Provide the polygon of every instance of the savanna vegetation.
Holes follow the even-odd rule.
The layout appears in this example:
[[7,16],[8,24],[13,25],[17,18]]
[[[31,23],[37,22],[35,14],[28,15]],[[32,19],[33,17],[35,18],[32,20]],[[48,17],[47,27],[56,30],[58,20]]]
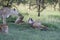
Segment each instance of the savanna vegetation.
[[[22,14],[24,17],[23,21],[26,23],[20,24],[16,24],[14,23],[17,17],[13,15],[8,18],[7,19],[7,23],[9,27],[9,31],[7,35],[3,33],[0,33],[0,40],[60,40],[59,36],[60,38],[60,0],[0,0],[0,8],[5,7],[3,6],[7,6],[12,8],[16,8],[20,14]],[[27,22],[30,17],[37,21],[40,21],[41,23],[49,28],[50,29],[46,31],[42,31],[38,29],[33,29]],[[0,24],[2,24],[2,19],[0,19]]]

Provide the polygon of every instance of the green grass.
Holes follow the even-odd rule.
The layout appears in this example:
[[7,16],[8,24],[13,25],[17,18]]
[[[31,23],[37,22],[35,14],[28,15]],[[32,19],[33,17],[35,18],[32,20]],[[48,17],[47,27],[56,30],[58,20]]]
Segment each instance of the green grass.
[[0,33],[0,40],[60,40],[60,31],[59,30],[57,31],[58,30],[50,31],[43,31],[36,29],[32,29],[29,25],[25,24],[20,25],[11,23],[7,24],[9,25],[9,33],[7,35]]
[[[0,40],[60,40],[60,12],[58,11],[54,11],[45,9],[42,13],[41,11],[41,16],[39,18],[37,15],[37,10],[30,10],[29,12],[27,8],[29,7],[26,8],[21,5],[21,6],[18,7],[18,8],[20,12],[20,13],[24,15],[24,19],[23,19],[26,23],[28,19],[30,17],[37,21],[41,21],[42,24],[49,27],[49,30],[45,31],[43,31],[36,29],[30,28],[32,27],[28,24],[27,23],[21,24],[14,24],[14,21],[17,19],[15,17],[11,17],[7,19],[8,24],[9,28],[9,33],[6,35],[2,33],[0,33]],[[0,23],[2,23],[2,20],[0,20]],[[11,21],[11,19],[12,19],[12,20]]]

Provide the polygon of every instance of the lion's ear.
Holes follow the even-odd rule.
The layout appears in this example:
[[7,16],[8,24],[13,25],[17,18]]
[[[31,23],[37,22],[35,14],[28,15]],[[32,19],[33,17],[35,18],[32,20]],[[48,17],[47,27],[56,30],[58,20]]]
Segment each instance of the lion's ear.
[[13,8],[14,11],[17,9]]

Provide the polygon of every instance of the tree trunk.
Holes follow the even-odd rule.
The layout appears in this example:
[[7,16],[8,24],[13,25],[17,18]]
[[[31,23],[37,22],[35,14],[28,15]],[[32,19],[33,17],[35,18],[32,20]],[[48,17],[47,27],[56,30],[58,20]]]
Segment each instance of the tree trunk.
[[31,0],[29,2],[29,9],[31,9]]
[[42,2],[42,8],[44,9],[45,8],[44,5],[44,0],[40,1]]
[[56,7],[58,0],[53,0],[54,4],[54,10],[56,10]]
[[55,6],[56,8],[56,3],[54,3],[54,10],[56,10],[56,9]]
[[59,12],[60,10],[60,0],[58,0],[59,6]]
[[38,18],[40,15],[40,5],[38,5]]
[[41,0],[35,0],[37,1],[38,11],[38,17],[40,17],[40,4]]
[[60,10],[60,2],[59,4],[59,12]]

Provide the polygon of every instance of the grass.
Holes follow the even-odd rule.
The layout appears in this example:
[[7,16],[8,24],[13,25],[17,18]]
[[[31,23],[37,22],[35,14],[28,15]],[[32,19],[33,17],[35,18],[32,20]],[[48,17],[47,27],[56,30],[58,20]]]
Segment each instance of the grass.
[[[30,25],[26,23],[22,24],[15,24],[13,23],[16,19],[17,18],[13,18],[11,17],[7,19],[8,24],[9,28],[9,33],[6,35],[2,33],[0,33],[0,40],[60,40],[60,15],[59,11],[54,11],[45,9],[42,13],[41,11],[41,16],[39,17],[37,17],[37,10],[33,10],[35,11],[31,10],[29,12],[27,8],[29,8],[25,6],[24,8],[22,5],[18,7],[18,8],[20,12],[20,13],[24,15],[24,21],[27,22],[28,18],[31,17],[35,20],[37,21],[41,21],[42,24],[49,27],[49,30],[45,31],[43,31],[36,29],[31,28],[31,26]],[[0,20],[0,21],[2,24],[2,20]],[[21,9],[21,7],[22,7],[22,8]],[[12,19],[12,20],[11,21],[11,19]]]
[[54,31],[56,30],[52,31],[42,31],[37,29],[33,29],[30,27],[28,26],[30,25],[25,24],[19,25],[11,23],[9,23],[9,33],[6,35],[0,33],[0,40],[60,40],[59,36],[60,38],[60,32],[58,31]]

